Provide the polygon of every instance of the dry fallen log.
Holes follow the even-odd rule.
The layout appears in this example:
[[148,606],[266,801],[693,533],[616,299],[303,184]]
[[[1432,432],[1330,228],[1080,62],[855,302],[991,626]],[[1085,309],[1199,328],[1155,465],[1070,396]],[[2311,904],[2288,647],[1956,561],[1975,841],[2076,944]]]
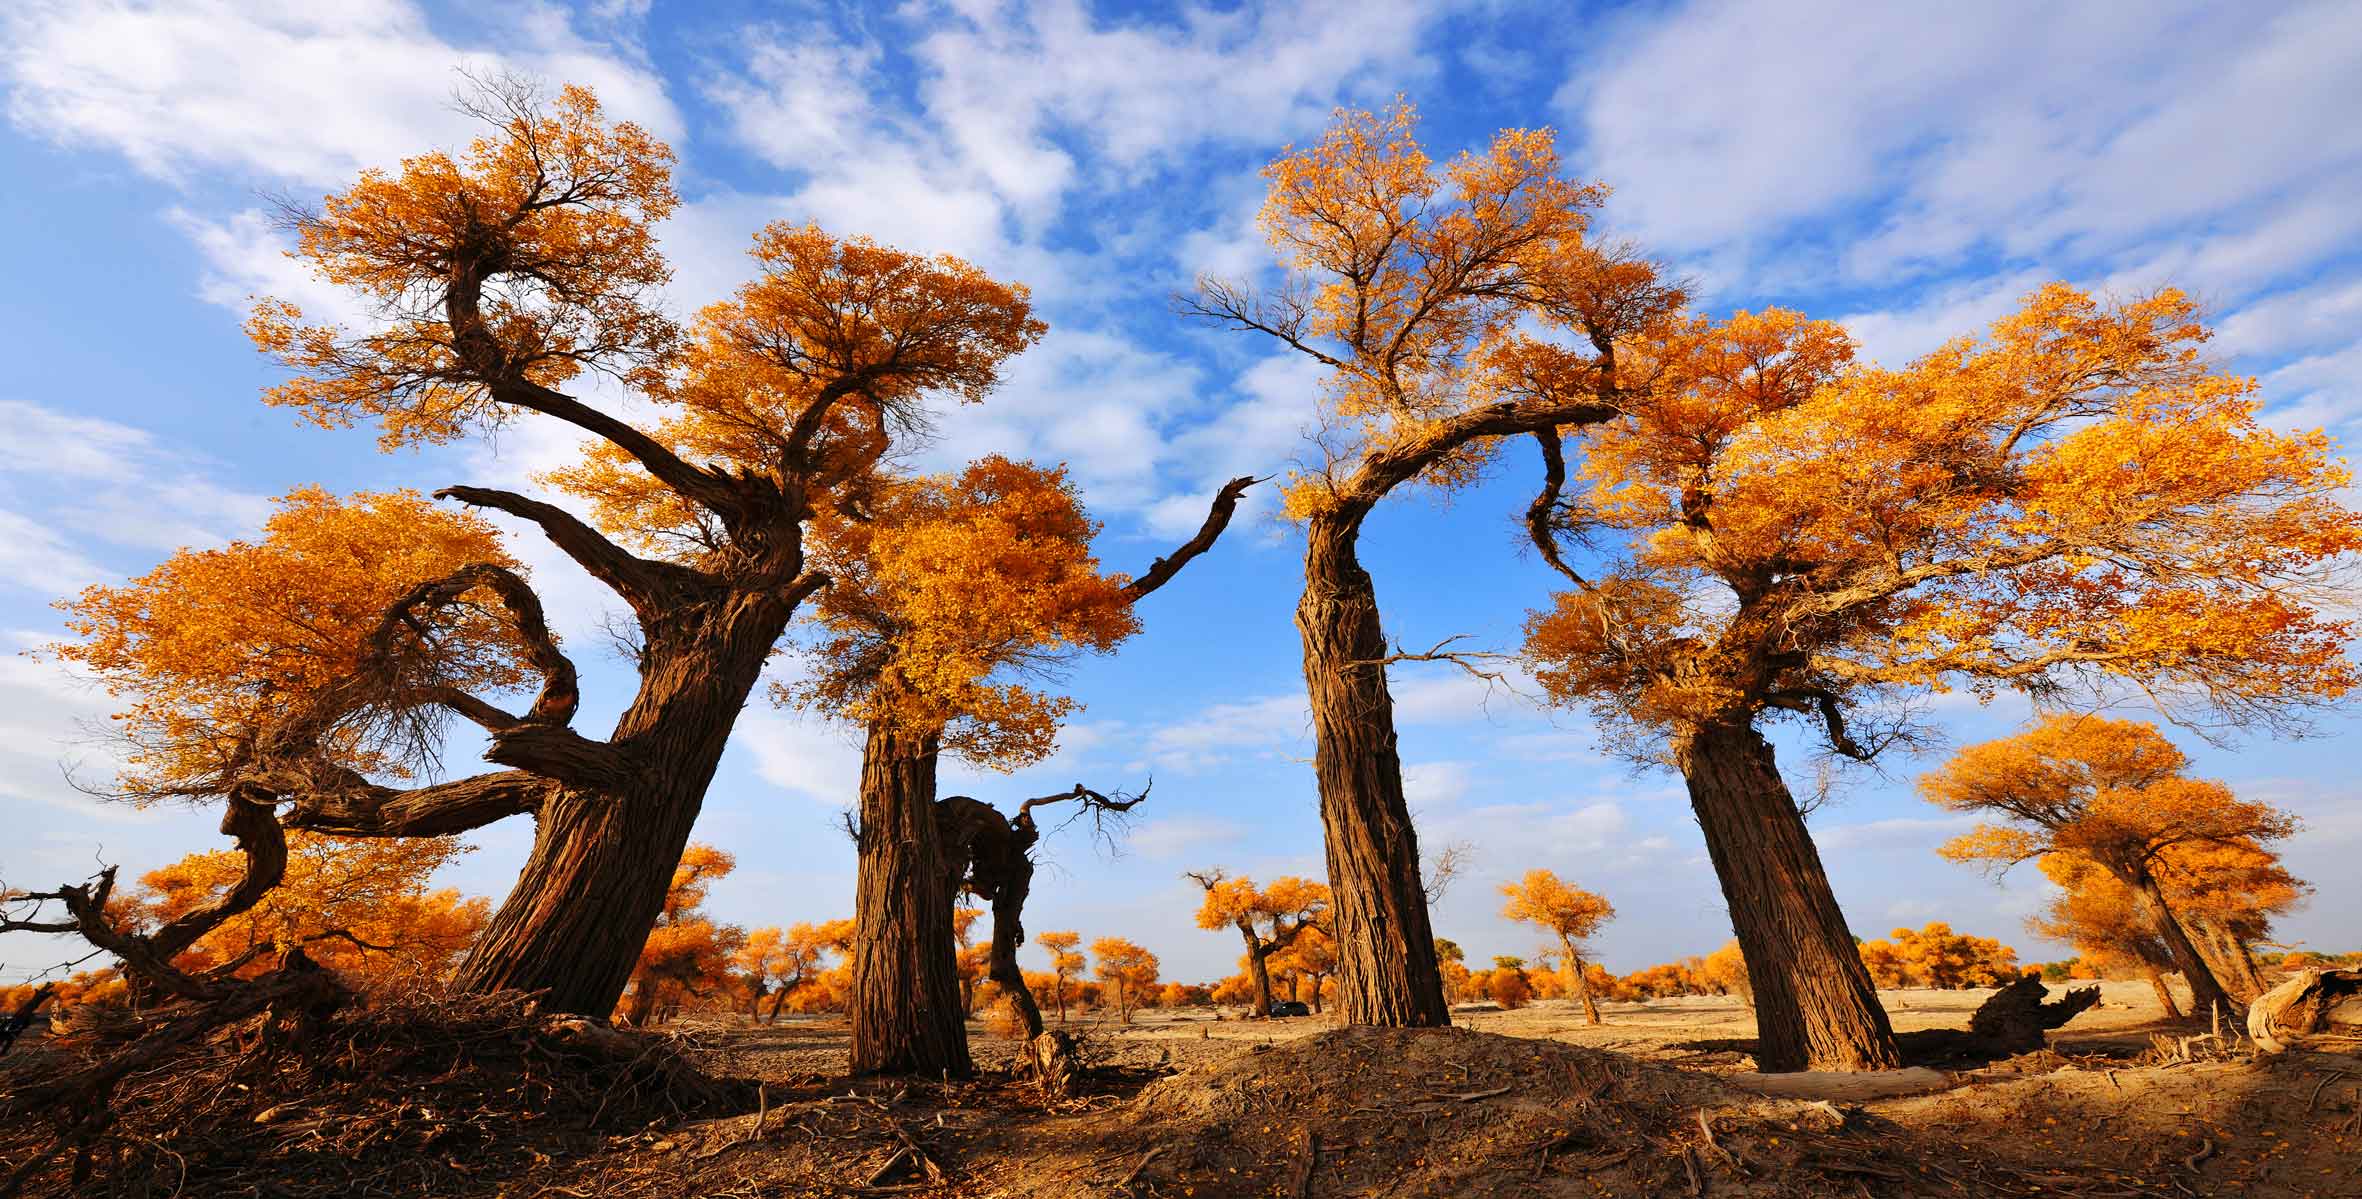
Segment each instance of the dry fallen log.
[[2309,1039],[2339,1037],[2351,1041],[2362,1038],[2362,971],[2333,969],[2302,970],[2258,998],[2248,1011],[2248,1032],[2259,1051],[2278,1052]]
[[1942,1065],[1989,1061],[2045,1049],[2048,1033],[2099,1003],[2100,993],[2096,986],[2071,990],[2062,1000],[2046,1001],[2047,989],[2039,977],[2028,975],[1996,991],[1971,1016],[1968,1030],[1935,1029],[1901,1033],[1895,1038],[1907,1061],[1923,1065]]

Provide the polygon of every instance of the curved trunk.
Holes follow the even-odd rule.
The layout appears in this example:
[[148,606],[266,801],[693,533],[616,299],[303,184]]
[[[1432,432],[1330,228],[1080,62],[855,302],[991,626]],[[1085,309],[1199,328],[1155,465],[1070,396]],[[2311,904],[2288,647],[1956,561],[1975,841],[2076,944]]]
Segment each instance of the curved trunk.
[[1023,864],[1022,877],[1014,884],[1005,879],[993,900],[993,935],[987,974],[1000,988],[1019,1017],[1029,1043],[1045,1034],[1045,1026],[1038,1004],[1025,983],[1017,952],[1024,939],[1021,917],[1022,905],[1028,893],[1032,868],[1029,860]]
[[1296,615],[1316,745],[1315,759],[1336,941],[1339,1010],[1346,1025],[1439,1026],[1450,1024],[1422,882],[1416,836],[1403,794],[1401,769],[1384,666],[1376,664],[1387,655],[1372,580],[1355,556],[1355,524],[1315,517],[1307,529],[1306,584]]
[[1749,974],[1758,1024],[1758,1069],[1768,1073],[1806,1070],[1858,1071],[1895,1068],[1902,1065],[1891,1028],[1795,803],[1779,774],[1771,747],[1750,725],[1723,723],[1698,726],[1678,736],[1673,747],[1724,893]]
[[2141,865],[2112,868],[2119,879],[2131,888],[2143,914],[2171,956],[2191,992],[2191,1015],[2203,1016],[2217,1010],[2236,1021],[2243,1019],[2244,1008],[2232,1001],[2185,930],[2153,875]]
[[510,989],[544,992],[544,1010],[605,1019],[613,1012],[657,917],[730,733],[791,610],[774,595],[730,595],[677,612],[650,629],[639,692],[608,740],[630,769],[609,786],[553,788],[537,809],[534,845],[517,882],[456,972],[455,985],[470,992]]
[[853,987],[849,1002],[852,1072],[968,1076],[973,1073],[959,993],[951,919],[953,882],[935,817],[936,741],[874,723],[867,732],[861,784]]

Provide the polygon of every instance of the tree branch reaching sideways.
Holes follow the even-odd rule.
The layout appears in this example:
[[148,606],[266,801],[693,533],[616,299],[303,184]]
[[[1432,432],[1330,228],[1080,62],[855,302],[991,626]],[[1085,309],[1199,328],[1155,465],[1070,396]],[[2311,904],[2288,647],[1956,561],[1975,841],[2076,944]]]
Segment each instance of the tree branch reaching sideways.
[[1228,481],[1218,492],[1211,504],[1207,517],[1193,536],[1169,554],[1156,559],[1147,571],[1136,577],[1125,589],[1126,597],[1135,602],[1165,585],[1185,566],[1212,546],[1226,528],[1246,490],[1263,479],[1252,476],[1241,476]]
[[549,541],[641,613],[680,602],[681,593],[708,580],[691,568],[632,555],[563,508],[511,492],[487,488],[455,485],[435,491],[435,496],[472,506],[497,510],[532,522],[540,527]]

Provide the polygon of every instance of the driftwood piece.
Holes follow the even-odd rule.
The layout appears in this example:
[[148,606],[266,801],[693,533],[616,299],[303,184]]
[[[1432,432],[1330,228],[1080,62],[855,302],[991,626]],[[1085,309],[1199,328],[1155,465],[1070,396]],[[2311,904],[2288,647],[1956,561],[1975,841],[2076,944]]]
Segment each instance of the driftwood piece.
[[1995,993],[1971,1015],[1969,1034],[2005,1054],[2032,1052],[2046,1047],[2046,1032],[2062,1026],[2082,1012],[2098,1005],[2101,990],[2096,986],[2073,989],[2062,1000],[2046,1001],[2047,989],[2038,976],[2026,975]]
[[2258,998],[2248,1011],[2248,1031],[2258,1050],[2278,1053],[2308,1038],[2323,1035],[2362,1036],[2362,970],[2314,969],[2298,972]]
[[2099,1003],[2100,993],[2096,986],[2071,990],[2062,1000],[2046,1000],[2047,990],[2039,977],[2027,975],[1996,991],[1971,1016],[1967,1031],[1947,1029],[1923,1030],[1898,1034],[1896,1040],[1906,1060],[1920,1064],[1954,1064],[1994,1060],[2042,1050],[2047,1046],[2046,1034]]

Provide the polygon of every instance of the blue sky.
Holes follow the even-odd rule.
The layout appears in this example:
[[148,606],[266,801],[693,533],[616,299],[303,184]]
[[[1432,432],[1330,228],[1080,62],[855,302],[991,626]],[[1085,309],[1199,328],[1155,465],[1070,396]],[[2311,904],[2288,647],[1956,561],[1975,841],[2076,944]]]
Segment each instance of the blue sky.
[[[61,764],[103,779],[110,751],[88,731],[105,700],[49,663],[13,653],[59,635],[53,598],[144,570],[176,547],[238,537],[288,488],[517,484],[575,452],[566,430],[530,420],[474,445],[381,456],[367,432],[306,429],[255,398],[274,375],[237,330],[247,295],[279,293],[332,313],[337,304],[281,255],[259,197],[325,193],[358,171],[468,134],[446,104],[463,65],[584,83],[677,147],[685,206],[663,231],[684,313],[744,279],[746,241],[766,220],[808,218],[914,250],[955,252],[1033,288],[1053,331],[988,404],[952,415],[930,462],[1001,452],[1069,463],[1106,528],[1103,558],[1134,570],[1197,520],[1219,479],[1286,466],[1313,405],[1313,376],[1262,344],[1183,322],[1169,301],[1196,273],[1261,271],[1257,168],[1284,144],[1314,136],[1333,107],[1412,99],[1439,157],[1510,125],[1555,126],[1572,171],[1615,187],[1604,224],[1677,265],[1712,312],[1777,303],[1846,321],[1874,358],[1897,362],[1994,317],[2047,278],[2126,293],[2173,282],[2206,300],[2227,362],[2264,378],[2275,423],[2354,433],[2362,389],[2362,10],[2350,5],[1994,5],[1422,3],[1197,7],[912,2],[894,7],[655,3],[428,5],[19,0],[1,20],[0,249],[20,285],[0,291],[9,367],[0,391],[0,879],[44,887],[110,860],[139,871],[220,841],[206,815],[102,808],[67,786]],[[1010,777],[954,771],[945,787],[1000,801],[1068,786],[1157,786],[1118,859],[1071,831],[1049,842],[1028,925],[1134,937],[1192,980],[1231,971],[1235,940],[1194,929],[1188,868],[1318,875],[1321,855],[1292,612],[1300,548],[1262,498],[1218,550],[1149,602],[1146,634],[1070,679],[1086,706],[1052,761]],[[1497,918],[1499,881],[1543,865],[1607,894],[1621,910],[1597,950],[1618,971],[1718,946],[1730,928],[1678,781],[1601,758],[1584,723],[1445,671],[1396,676],[1406,774],[1427,842],[1473,841],[1474,867],[1437,911],[1437,928],[1478,955],[1532,952],[1540,939]],[[858,750],[843,730],[757,705],[744,716],[697,833],[740,857],[712,907],[747,925],[844,915],[852,906],[851,848],[829,823],[851,796]],[[1393,634],[1421,646],[1454,633],[1503,649],[1550,582],[1515,536],[1532,466],[1516,461],[1448,506],[1401,496],[1373,523],[1366,546]],[[1846,778],[1813,824],[1851,923],[1867,936],[1934,918],[2053,957],[2020,926],[2043,896],[2032,873],[1997,886],[1932,854],[1961,824],[1911,794],[1924,760]],[[2308,823],[2288,858],[2319,891],[2282,934],[2326,949],[2360,946],[2362,800],[2344,748],[2357,722],[2336,716],[2311,741],[2192,745],[2204,771],[2296,810]],[[586,667],[586,730],[621,707],[630,673],[596,654],[599,588],[528,536],[515,539]],[[484,831],[450,881],[495,896],[512,880],[531,830],[516,820]],[[2025,709],[1945,700],[1936,713],[1956,743],[2010,731]],[[1,978],[55,962],[64,945],[0,941]],[[1811,787],[1816,765],[1793,744],[1782,759],[1793,785]]]

